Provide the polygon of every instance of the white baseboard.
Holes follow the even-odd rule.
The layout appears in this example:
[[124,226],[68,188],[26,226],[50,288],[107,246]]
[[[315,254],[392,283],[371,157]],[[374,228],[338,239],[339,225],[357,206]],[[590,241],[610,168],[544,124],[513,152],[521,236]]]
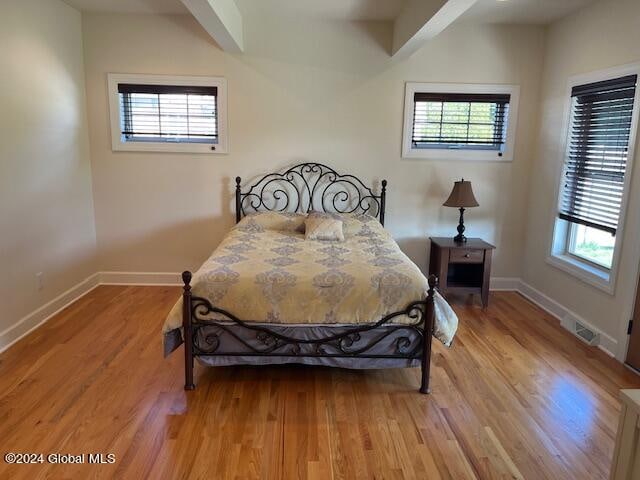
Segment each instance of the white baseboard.
[[561,321],[565,314],[567,309],[559,303],[533,287],[526,283],[521,281],[517,291],[529,300],[556,318]]
[[31,313],[22,318],[13,325],[0,333],[0,353],[6,350],[19,340],[43,324],[53,316],[91,291],[99,285],[99,274],[97,273],[87,278]]
[[490,280],[490,291],[518,291],[522,282],[519,278],[513,277],[492,277]]
[[501,277],[491,278],[491,291],[517,291],[530,301],[544,310],[559,320],[562,327],[575,335],[574,327],[576,321],[582,324],[597,333],[599,337],[599,341],[597,347],[612,357],[616,357],[615,353],[618,349],[618,343],[616,339],[596,328],[589,322],[579,315],[555,300],[531,286],[519,278]]
[[517,291],[532,302],[559,320],[562,327],[574,334],[574,327],[576,320],[595,332],[599,335],[599,342],[596,346],[610,356],[615,358],[618,347],[618,341],[609,335],[601,331],[576,313],[569,309],[550,297],[524,282],[520,280],[520,285]]
[[160,272],[100,272],[100,284],[105,285],[125,285],[148,286],[179,286],[183,284],[180,273]]
[[[0,352],[5,350],[67,306],[85,295],[99,285],[177,286],[182,285],[181,274],[168,272],[98,272],[20,320],[13,326],[0,333]],[[491,291],[516,291],[547,312],[558,319],[563,327],[573,333],[573,325],[576,320],[598,333],[600,339],[598,347],[613,358],[618,348],[618,342],[612,337],[602,332],[571,310],[516,277],[492,277],[491,282]]]
[[[574,312],[523,281],[517,277],[492,277],[490,291],[516,291],[560,321],[561,326],[575,335],[574,329],[575,321],[579,322],[591,329],[599,335],[598,348],[614,358],[618,348],[618,341],[609,335],[604,333]],[[181,273],[125,272],[100,272],[100,284],[107,285],[143,285],[182,286]]]
[[19,320],[13,325],[0,333],[0,353],[6,350],[18,341],[46,322],[52,317],[68,306],[81,298],[99,285],[136,285],[177,286],[182,285],[181,274],[177,273],[120,272],[97,272],[44,305]]

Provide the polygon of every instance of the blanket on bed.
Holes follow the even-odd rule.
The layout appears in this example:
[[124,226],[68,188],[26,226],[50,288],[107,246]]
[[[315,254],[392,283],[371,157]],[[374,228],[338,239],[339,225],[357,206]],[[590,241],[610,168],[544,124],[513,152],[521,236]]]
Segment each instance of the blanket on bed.
[[[367,323],[379,320],[389,313],[404,310],[411,302],[426,298],[429,283],[417,266],[402,252],[397,244],[375,218],[367,215],[342,215],[345,242],[334,242],[305,240],[303,232],[305,215],[268,212],[246,216],[231,231],[209,258],[193,276],[192,291],[194,296],[206,298],[215,306],[231,313],[242,320],[283,324],[336,324],[345,325]],[[446,345],[450,344],[457,328],[458,318],[438,293],[436,299],[435,335]],[[180,299],[171,311],[163,327],[164,335],[182,327],[182,300]],[[392,323],[411,323],[415,321],[406,316],[397,316]]]

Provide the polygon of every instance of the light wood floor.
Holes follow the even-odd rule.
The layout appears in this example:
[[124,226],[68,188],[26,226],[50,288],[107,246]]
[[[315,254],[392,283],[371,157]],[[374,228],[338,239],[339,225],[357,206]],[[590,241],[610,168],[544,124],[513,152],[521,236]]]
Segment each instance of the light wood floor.
[[300,366],[196,368],[197,390],[183,392],[182,350],[163,360],[160,330],[163,320],[179,293],[178,287],[100,287],[93,291],[0,356],[0,451],[5,452],[66,453],[115,453],[114,465],[7,465],[0,462],[1,478],[263,478],[267,479],[452,478],[588,479],[607,478],[619,413],[618,388],[640,387],[639,379],[599,351],[586,347],[558,326],[556,321],[515,293],[493,293],[488,311],[460,302],[456,307],[462,322],[454,347],[448,350],[435,341],[431,396],[418,394],[418,369],[363,372]]

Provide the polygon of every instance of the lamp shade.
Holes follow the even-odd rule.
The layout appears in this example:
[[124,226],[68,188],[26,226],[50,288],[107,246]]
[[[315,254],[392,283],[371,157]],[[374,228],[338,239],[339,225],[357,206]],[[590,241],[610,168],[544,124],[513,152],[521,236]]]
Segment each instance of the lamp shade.
[[462,180],[460,181],[456,181],[450,195],[443,205],[449,207],[461,207],[465,208],[470,207],[475,207],[479,206],[473,192],[471,182]]

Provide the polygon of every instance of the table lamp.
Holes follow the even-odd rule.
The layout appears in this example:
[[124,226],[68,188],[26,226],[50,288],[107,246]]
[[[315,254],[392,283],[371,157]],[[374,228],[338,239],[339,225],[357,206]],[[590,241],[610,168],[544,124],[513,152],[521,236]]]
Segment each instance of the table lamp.
[[473,193],[471,182],[463,180],[459,181],[456,181],[452,191],[448,199],[444,202],[443,206],[459,208],[460,214],[459,219],[459,223],[457,227],[458,234],[452,239],[457,243],[463,243],[467,241],[467,238],[463,234],[465,230],[464,221],[464,214],[465,208],[479,206],[479,205]]

